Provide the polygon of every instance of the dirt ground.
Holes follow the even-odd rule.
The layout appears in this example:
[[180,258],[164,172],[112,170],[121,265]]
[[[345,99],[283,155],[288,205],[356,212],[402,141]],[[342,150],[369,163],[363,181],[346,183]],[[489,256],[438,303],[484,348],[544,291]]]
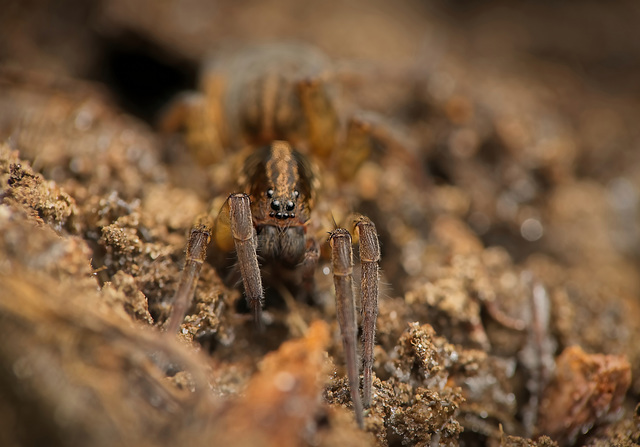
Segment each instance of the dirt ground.
[[[640,84],[639,8],[632,0],[565,2],[372,1],[308,3],[291,0],[209,2],[205,0],[9,1],[0,25],[0,446],[155,446],[192,445],[248,446],[421,445],[504,446],[640,445],[640,438]],[[358,429],[352,410],[328,260],[320,259],[312,301],[296,301],[279,284],[267,284],[264,334],[257,333],[241,292],[224,270],[205,263],[193,303],[177,335],[162,332],[179,279],[189,227],[214,197],[227,195],[235,175],[224,162],[203,167],[179,137],[159,133],[156,120],[170,99],[182,91],[198,88],[198,71],[220,47],[287,40],[305,41],[329,55],[343,114],[366,113],[402,146],[401,152],[382,143],[351,179],[339,184],[333,166],[320,166],[329,187],[319,192],[372,218],[382,243],[381,293],[375,351],[373,404],[365,413],[365,430]]]

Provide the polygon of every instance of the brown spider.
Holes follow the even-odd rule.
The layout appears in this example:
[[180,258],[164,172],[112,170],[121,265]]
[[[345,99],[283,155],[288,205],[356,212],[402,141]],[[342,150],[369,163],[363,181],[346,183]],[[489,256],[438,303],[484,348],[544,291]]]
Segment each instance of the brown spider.
[[[186,251],[186,260],[167,327],[169,333],[177,330],[193,297],[207,247],[212,240],[215,249],[225,253],[235,251],[247,301],[258,327],[262,328],[263,289],[258,254],[265,263],[275,263],[286,269],[298,271],[304,284],[310,284],[320,256],[320,241],[326,229],[327,215],[342,215],[345,199],[336,185],[352,176],[371,151],[371,125],[353,119],[345,126],[341,123],[330,85],[324,81],[326,58],[314,49],[300,45],[273,45],[246,50],[229,57],[221,57],[213,68],[206,71],[203,81],[203,94],[191,94],[176,102],[166,115],[163,126],[168,131],[184,130],[187,144],[201,161],[222,162],[233,157],[223,148],[248,146],[249,150],[235,151],[240,169],[235,192],[227,197],[216,217],[210,213],[200,216],[191,229]],[[380,249],[375,226],[371,220],[361,215],[351,214],[344,228],[335,226],[329,235],[338,316],[344,348],[352,400],[358,425],[363,426],[363,409],[359,388],[360,364],[357,351],[357,319],[352,280],[352,243],[359,243],[361,268],[361,297],[363,336],[363,401],[365,408],[371,405],[373,352],[377,316]],[[319,195],[320,180],[315,160],[336,168],[331,183],[336,191],[331,197],[326,191]],[[320,204],[319,200],[328,197],[331,203]]]

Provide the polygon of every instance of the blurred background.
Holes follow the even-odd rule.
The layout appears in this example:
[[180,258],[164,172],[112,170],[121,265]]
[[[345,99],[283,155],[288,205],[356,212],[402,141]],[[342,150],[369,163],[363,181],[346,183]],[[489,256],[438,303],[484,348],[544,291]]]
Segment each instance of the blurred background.
[[[122,0],[100,1],[66,0],[5,0],[0,15],[0,60],[5,67],[15,67],[101,82],[123,109],[153,124],[161,107],[179,91],[197,88],[199,67],[217,49],[231,44],[302,39],[321,48],[335,61],[371,73],[359,88],[361,107],[380,111],[409,128],[429,171],[437,181],[456,183],[456,168],[443,154],[459,161],[481,154],[489,162],[505,152],[536,178],[512,186],[511,196],[502,201],[502,211],[523,200],[531,201],[535,188],[547,188],[569,177],[592,178],[607,188],[605,192],[621,214],[612,237],[618,249],[637,260],[640,241],[637,222],[637,202],[640,195],[638,108],[640,94],[640,40],[637,36],[640,19],[640,5],[631,0],[566,2],[560,1],[397,1],[329,1],[321,3],[284,0],[238,2],[197,0]],[[493,211],[478,209],[470,214],[470,224],[490,243],[506,243],[490,232]],[[473,133],[444,131],[433,118],[440,114],[442,109],[455,128],[473,127]],[[511,253],[520,259],[540,246],[511,246]],[[522,234],[522,225],[530,216],[521,213],[514,231]],[[537,240],[537,224],[529,224],[529,239]],[[491,171],[486,174],[504,177],[509,173]],[[370,92],[392,90],[385,97]],[[404,91],[393,90],[393,84],[402,84]]]
[[[391,3],[383,1],[329,1],[321,3],[289,0],[249,1],[242,2],[195,0],[152,1],[98,0],[4,0],[1,16],[0,58],[3,62],[29,68],[105,82],[127,107],[145,116],[174,91],[195,85],[196,69],[207,54],[229,41],[249,42],[298,38],[317,45],[335,59],[368,60],[402,68],[417,67],[433,69],[452,59],[475,69],[536,78],[569,104],[580,102],[579,92],[598,92],[631,102],[639,98],[640,44],[636,31],[640,22],[640,6],[632,0],[567,2],[561,1],[485,1],[405,0]],[[574,77],[576,91],[566,91],[567,77]],[[474,82],[465,77],[456,82]]]

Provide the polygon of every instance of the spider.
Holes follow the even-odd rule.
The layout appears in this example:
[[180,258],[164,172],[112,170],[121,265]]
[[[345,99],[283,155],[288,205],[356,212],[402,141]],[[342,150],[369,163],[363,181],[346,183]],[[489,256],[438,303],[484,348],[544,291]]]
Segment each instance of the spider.
[[[260,264],[276,264],[285,269],[299,272],[303,285],[311,283],[326,235],[326,215],[342,215],[345,199],[336,185],[349,179],[371,152],[373,125],[353,118],[345,125],[340,121],[334,93],[326,79],[327,60],[325,56],[313,48],[294,44],[279,44],[249,49],[218,58],[216,64],[205,71],[201,94],[184,95],[169,108],[162,125],[165,131],[184,131],[186,143],[201,162],[218,163],[231,159],[240,167],[234,192],[227,197],[217,212],[203,214],[197,218],[190,232],[186,249],[186,259],[167,326],[171,334],[178,329],[193,297],[208,245],[224,253],[235,252],[247,302],[257,326],[262,329],[263,290]],[[363,427],[363,407],[369,407],[372,399],[372,372],[378,301],[380,248],[375,225],[368,217],[351,213],[339,226],[334,223],[328,238],[335,289],[337,314],[344,348],[350,390],[357,423]],[[359,244],[361,279],[363,393],[362,400],[359,389],[360,362],[358,358],[356,307],[353,288],[352,244]],[[321,189],[320,163],[332,173],[333,197]],[[239,148],[234,151],[224,150],[231,147]]]

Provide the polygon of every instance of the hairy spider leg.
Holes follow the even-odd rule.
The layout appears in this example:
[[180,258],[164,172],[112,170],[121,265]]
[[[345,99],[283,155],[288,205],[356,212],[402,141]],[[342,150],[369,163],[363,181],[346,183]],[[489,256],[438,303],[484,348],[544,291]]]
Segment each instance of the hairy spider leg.
[[203,165],[209,165],[220,161],[226,156],[224,148],[227,142],[226,128],[222,111],[221,99],[224,83],[222,76],[216,73],[207,75],[201,82],[202,86],[202,92],[196,91],[191,91],[180,94],[169,103],[160,114],[158,125],[161,132],[168,134],[183,132],[187,149],[198,162]]
[[351,396],[357,423],[362,428],[364,424],[363,419],[363,410],[359,388],[359,364],[357,350],[357,330],[356,309],[354,296],[352,275],[353,271],[352,250],[352,239],[350,234],[346,229],[338,228],[330,233],[330,243],[332,251],[332,263],[335,289],[336,293],[336,303],[337,315],[342,337],[345,354]]
[[242,193],[235,193],[230,195],[224,203],[215,221],[212,225],[210,216],[203,216],[198,219],[191,231],[187,247],[187,256],[178,289],[174,297],[174,306],[166,331],[173,333],[178,329],[191,302],[194,295],[202,264],[206,258],[206,246],[212,236],[218,248],[224,251],[231,251],[235,248],[245,291],[245,295],[259,330],[263,328],[262,319],[263,287],[256,253],[257,243],[257,237],[252,221],[249,195]]
[[361,306],[363,315],[362,322],[363,354],[363,403],[366,408],[370,407],[372,398],[372,373],[374,357],[374,347],[378,309],[380,249],[378,237],[375,226],[369,218],[358,214],[354,221],[354,241],[359,244],[359,248],[361,267]]
[[336,148],[337,142],[337,137],[339,133],[340,123],[333,99],[329,93],[327,85],[322,74],[302,80],[298,82],[298,91],[300,100],[308,128],[308,135],[309,145],[312,153],[319,158],[324,159],[328,159]]
[[167,329],[167,333],[175,333],[179,327],[190,304],[193,298],[200,273],[202,265],[206,258],[206,249],[211,239],[211,229],[213,225],[212,219],[209,214],[203,214],[197,218],[191,229],[187,246],[186,251],[185,265],[182,272],[177,290],[173,299],[173,308],[170,316],[168,320]]
[[263,330],[262,309],[264,295],[260,270],[257,258],[257,237],[252,218],[249,195],[243,193],[235,193],[230,195],[220,211],[217,221],[218,224],[215,229],[215,237],[220,247],[223,237],[229,242],[229,233],[234,244],[239,267],[243,281],[245,296],[259,330]]
[[339,178],[344,181],[352,180],[364,163],[376,156],[385,155],[401,161],[409,168],[409,174],[416,184],[426,187],[430,185],[430,180],[426,177],[422,168],[423,164],[421,160],[417,155],[419,151],[410,141],[400,138],[400,134],[395,131],[374,114],[368,113],[367,116],[353,116],[348,119],[346,129],[344,141],[336,152],[334,161]]
[[347,180],[353,178],[362,164],[370,158],[372,151],[373,143],[370,131],[370,124],[358,118],[353,117],[348,120],[345,140],[343,146],[338,154],[338,171],[339,177],[343,180]]

